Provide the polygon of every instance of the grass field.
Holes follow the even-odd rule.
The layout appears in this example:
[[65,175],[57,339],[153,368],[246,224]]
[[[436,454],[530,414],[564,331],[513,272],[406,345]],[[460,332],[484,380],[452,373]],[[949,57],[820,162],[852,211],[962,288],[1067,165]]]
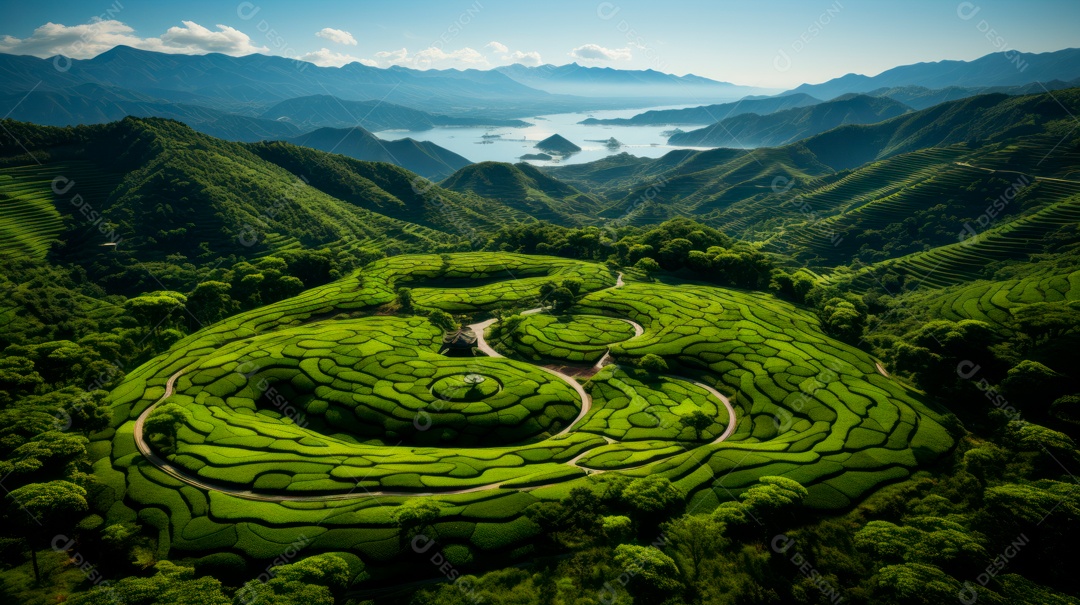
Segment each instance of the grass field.
[[[555,258],[491,253],[394,257],[376,262],[347,278],[213,325],[181,341],[168,352],[133,371],[113,393],[114,427],[94,436],[95,471],[117,498],[104,515],[111,521],[140,518],[158,528],[176,550],[195,553],[228,549],[255,558],[272,558],[302,534],[313,539],[312,550],[351,550],[371,563],[390,559],[401,545],[390,513],[411,497],[430,497],[443,508],[435,529],[442,540],[480,551],[509,553],[539,531],[522,513],[533,502],[562,498],[573,486],[590,484],[589,473],[659,474],[670,478],[706,508],[736,496],[763,475],[786,475],[808,486],[811,507],[840,509],[880,484],[906,476],[953,446],[937,415],[899,384],[877,373],[869,355],[823,335],[814,316],[767,295],[697,285],[632,282],[616,289],[614,272],[601,265]],[[566,381],[522,359],[450,358],[437,354],[442,335],[425,317],[376,315],[402,285],[412,287],[417,308],[439,308],[478,321],[498,308],[534,308],[542,283],[580,278],[585,295],[567,316],[531,315],[516,328],[513,341],[542,357],[589,360],[609,347],[617,360],[584,384],[593,403],[587,415],[566,431],[584,403]],[[134,420],[164,396],[167,380],[179,373],[170,401],[188,410],[171,462],[188,476],[239,490],[240,494],[198,489],[152,466],[135,448]],[[654,375],[632,367],[646,353],[663,356],[670,370]],[[699,433],[679,421],[698,409],[715,420]],[[713,386],[735,401],[734,419],[715,396],[692,381]],[[714,440],[734,423],[734,433],[724,442]],[[645,327],[641,337],[623,319]]]

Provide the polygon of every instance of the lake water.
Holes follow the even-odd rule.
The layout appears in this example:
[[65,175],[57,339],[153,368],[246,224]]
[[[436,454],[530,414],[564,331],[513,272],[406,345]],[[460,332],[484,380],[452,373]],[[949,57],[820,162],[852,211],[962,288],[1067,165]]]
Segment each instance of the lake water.
[[[382,139],[391,140],[407,138],[430,141],[463,156],[473,162],[490,161],[519,162],[522,155],[541,152],[534,147],[536,143],[554,134],[559,134],[582,148],[582,152],[554,161],[528,161],[535,165],[574,164],[594,161],[610,155],[626,152],[639,157],[659,157],[674,149],[684,149],[689,147],[668,146],[663,132],[673,130],[675,126],[633,126],[581,125],[577,123],[589,117],[601,119],[628,118],[651,109],[679,109],[696,105],[676,105],[659,107],[558,114],[520,118],[534,125],[526,128],[442,127],[421,131],[390,130],[373,133]],[[613,137],[623,144],[622,148],[610,149],[601,142]],[[694,127],[683,125],[682,130],[689,130]]]

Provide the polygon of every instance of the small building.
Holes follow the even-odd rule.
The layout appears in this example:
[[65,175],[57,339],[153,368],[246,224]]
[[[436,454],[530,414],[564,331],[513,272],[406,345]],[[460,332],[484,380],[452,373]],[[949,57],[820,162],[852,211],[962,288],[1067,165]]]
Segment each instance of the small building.
[[442,348],[440,353],[450,356],[473,356],[474,352],[473,350],[477,342],[477,337],[474,331],[468,327],[463,327],[455,331],[448,332],[444,335]]

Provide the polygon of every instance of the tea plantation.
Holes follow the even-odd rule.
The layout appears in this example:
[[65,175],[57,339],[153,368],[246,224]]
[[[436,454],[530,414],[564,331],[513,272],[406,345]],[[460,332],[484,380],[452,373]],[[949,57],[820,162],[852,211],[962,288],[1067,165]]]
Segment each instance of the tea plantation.
[[[916,394],[876,371],[872,357],[823,334],[814,315],[767,295],[693,284],[632,281],[618,288],[614,272],[602,265],[558,258],[495,253],[402,256],[376,261],[351,276],[205,328],[134,371],[111,394],[115,420],[92,443],[96,474],[114,496],[103,514],[109,522],[138,520],[159,530],[162,548],[197,554],[227,551],[258,559],[271,559],[301,538],[314,550],[350,551],[372,565],[392,558],[402,544],[392,513],[411,499],[426,498],[439,505],[439,518],[430,525],[441,541],[478,553],[515,555],[539,530],[522,512],[534,502],[559,499],[603,473],[666,476],[691,496],[691,505],[702,511],[737,496],[764,475],[788,476],[808,487],[810,507],[840,509],[883,483],[902,478],[950,449],[954,441]],[[506,340],[510,357],[448,357],[439,353],[444,332],[424,315],[438,308],[466,323],[542,306],[541,285],[572,278],[582,283],[578,302],[565,314],[522,315]],[[181,406],[185,417],[172,442],[136,430],[136,421],[169,402]],[[585,401],[565,376],[541,364],[591,366],[610,352],[612,362],[583,383]],[[648,354],[662,357],[668,369],[648,371],[635,366]],[[412,313],[398,307],[396,293],[401,286],[412,289]],[[153,460],[140,452],[137,438],[156,442]],[[699,411],[712,422],[695,428],[683,420]]]

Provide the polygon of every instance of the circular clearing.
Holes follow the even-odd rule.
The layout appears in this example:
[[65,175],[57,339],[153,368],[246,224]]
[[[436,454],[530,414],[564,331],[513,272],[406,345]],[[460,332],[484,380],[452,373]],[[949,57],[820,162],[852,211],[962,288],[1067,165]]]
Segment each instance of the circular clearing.
[[502,386],[497,379],[474,373],[451,375],[438,380],[432,385],[432,394],[443,401],[460,402],[470,402],[483,400],[496,394],[501,390]]

